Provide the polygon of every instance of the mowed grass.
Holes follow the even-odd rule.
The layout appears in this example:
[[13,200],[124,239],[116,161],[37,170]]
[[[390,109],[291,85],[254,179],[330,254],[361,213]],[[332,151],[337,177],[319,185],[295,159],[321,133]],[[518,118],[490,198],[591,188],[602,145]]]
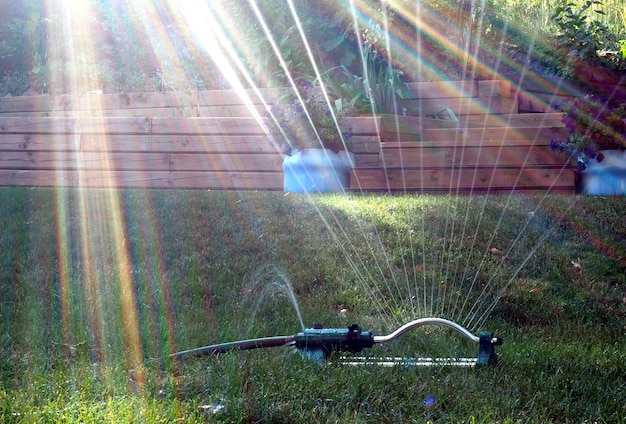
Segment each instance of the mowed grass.
[[[309,422],[625,422],[626,410],[626,265],[626,199],[561,196],[478,196],[474,197],[362,195],[309,197],[269,193],[176,191],[96,191],[0,188],[0,422]],[[343,327],[354,322],[381,335],[411,318],[440,313],[463,321],[472,318],[471,306],[488,314],[480,327],[504,339],[497,366],[471,369],[448,367],[414,368],[341,365],[334,359],[321,366],[308,362],[290,348],[271,348],[172,362],[166,355],[179,350],[246,338],[294,334],[302,329],[287,289],[289,281],[306,325],[318,321],[329,327]],[[477,346],[448,331],[425,327],[363,353],[374,356],[476,356]],[[423,401],[431,395],[438,399],[434,407],[426,408]]]

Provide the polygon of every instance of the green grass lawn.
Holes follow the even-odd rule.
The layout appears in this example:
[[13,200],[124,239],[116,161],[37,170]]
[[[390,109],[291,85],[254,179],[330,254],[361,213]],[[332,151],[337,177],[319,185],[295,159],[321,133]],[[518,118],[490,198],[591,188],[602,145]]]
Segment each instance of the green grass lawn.
[[[626,422],[626,240],[625,199],[564,196],[402,196],[364,195],[312,197],[267,193],[179,191],[92,191],[4,188],[0,190],[0,422],[462,422]],[[498,348],[499,364],[480,368],[347,366],[339,364],[336,356],[321,366],[305,360],[290,348],[262,349],[173,362],[166,355],[184,349],[248,338],[292,334],[303,330],[289,292],[293,292],[305,325],[320,321],[327,327],[343,327],[355,322],[381,336],[411,319],[432,315],[453,319],[475,332],[486,329],[505,340]],[[448,330],[425,327],[363,353],[373,356],[477,356],[477,346]],[[434,395],[437,405],[426,409],[424,399]]]

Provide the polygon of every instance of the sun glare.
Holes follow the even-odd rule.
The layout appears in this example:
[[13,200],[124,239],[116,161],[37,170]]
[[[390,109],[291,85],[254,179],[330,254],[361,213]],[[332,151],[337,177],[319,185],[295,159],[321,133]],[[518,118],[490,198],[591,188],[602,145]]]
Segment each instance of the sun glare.
[[[146,210],[143,219],[148,229],[143,246],[131,246],[124,201],[117,190],[95,190],[94,186],[119,187],[120,157],[112,155],[107,125],[114,121],[102,105],[103,77],[93,72],[93,64],[109,60],[115,69],[116,63],[98,42],[104,36],[115,36],[110,28],[103,30],[94,19],[96,3],[80,0],[49,1],[46,8],[58,15],[62,30],[61,43],[55,47],[57,58],[62,58],[69,72],[55,80],[63,80],[61,91],[76,104],[82,101],[82,112],[64,111],[63,124],[76,127],[74,139],[66,140],[71,135],[57,135],[53,143],[80,146],[75,155],[58,148],[54,152],[59,163],[76,161],[71,170],[59,165],[57,181],[72,181],[80,194],[77,211],[72,211],[66,191],[57,190],[55,226],[59,256],[58,265],[63,338],[71,345],[73,293],[77,291],[70,274],[73,233],[79,233],[83,297],[90,304],[85,317],[92,345],[99,355],[108,355],[110,327],[122,325],[125,357],[129,368],[140,370],[143,365],[143,353],[133,255],[141,254],[154,265],[149,278],[162,297],[152,305],[154,315],[167,318],[161,325],[165,337],[174,346],[173,327],[160,249],[161,241],[155,218]],[[250,47],[242,17],[231,14],[227,1],[191,0],[165,0],[158,2],[145,0],[121,3],[110,9],[114,14],[126,7],[125,13],[132,17],[129,30],[137,37],[146,37],[140,46],[148,46],[146,54],[154,61],[154,71],[161,79],[161,88],[168,89],[174,74],[182,74],[190,90],[194,89],[193,77],[185,67],[186,55],[201,56],[209,69],[218,73],[221,85],[237,94],[257,123],[265,127],[265,111],[258,110],[259,98],[269,112],[273,99],[264,98],[264,87],[277,83],[272,72],[281,72],[285,86],[305,105],[298,88],[299,80],[283,47],[285,35],[271,25],[271,17],[265,15],[259,1],[247,0],[249,17],[263,37],[262,43],[274,69],[259,69],[258,52]],[[457,61],[458,79],[474,79],[479,74],[506,82],[507,76],[503,69],[517,69],[519,77],[526,78],[521,66],[495,51],[482,55],[480,50],[491,48],[472,38],[472,15],[471,10],[450,6],[428,7],[419,1],[407,7],[408,2],[380,1],[374,10],[371,1],[343,0],[336,3],[351,10],[352,37],[361,50],[354,53],[364,72],[367,64],[364,46],[387,50],[388,64],[396,64],[422,81],[430,81],[444,73],[442,51]],[[306,18],[293,0],[285,0],[285,10],[295,38],[304,46],[303,64],[314,73],[308,77],[317,81],[327,105],[331,105],[331,96],[322,76],[325,70],[315,46],[306,34]],[[107,322],[106,296],[119,296],[120,322]],[[356,259],[350,263],[366,288],[375,277],[361,275],[362,264]],[[349,259],[351,240],[346,240],[338,233],[333,235]],[[424,302],[413,305],[413,312],[428,313],[424,289]],[[488,147],[499,148],[494,161],[507,160],[503,149],[494,142]],[[507,129],[506,137],[516,139],[522,137],[521,129]],[[390,292],[401,278],[383,279]],[[402,306],[396,303],[380,306],[386,309],[398,309]],[[380,275],[385,275],[389,264],[379,264]],[[319,138],[311,117],[307,111],[309,124]],[[250,71],[251,63],[258,67],[254,74]],[[207,161],[218,161],[207,152]],[[103,262],[115,264],[112,268],[104,267]],[[339,130],[337,118],[331,106],[336,126]],[[189,118],[187,125],[201,120]],[[328,228],[331,217],[323,217]],[[522,165],[531,159],[527,153]],[[490,104],[477,105],[487,110]]]
[[[84,93],[101,90],[98,77],[90,72],[90,65],[102,59],[104,53],[97,41],[100,35],[94,23],[95,11],[89,8],[92,3],[79,0],[60,1],[60,19],[63,24],[63,46],[57,46],[72,72],[67,92],[72,93],[73,102],[88,101],[90,112],[69,116],[83,131],[73,143],[83,146],[86,142],[97,151],[88,153],[80,151],[75,158],[78,164],[89,164],[88,168],[76,166],[75,177],[81,194],[79,228],[81,239],[85,296],[92,306],[86,316],[95,346],[105,351],[107,328],[115,323],[106,322],[101,307],[105,293],[112,293],[104,286],[117,282],[122,305],[124,338],[129,366],[136,369],[141,367],[142,342],[139,333],[139,323],[130,245],[124,217],[127,212],[117,191],[109,190],[92,191],[89,187],[94,179],[106,186],[116,186],[116,158],[110,156],[103,118],[105,113],[99,105],[100,95],[85,97]],[[244,62],[254,62],[253,53],[245,43],[242,33],[245,29],[235,16],[230,15],[224,3],[199,0],[169,0],[160,3],[147,1],[125,3],[136,27],[131,29],[137,34],[145,34],[149,48],[163,79],[167,80],[171,69],[184,69],[183,56],[188,49],[201,52],[215,66],[226,85],[237,93],[257,121],[264,122],[249,96],[250,90],[263,100],[260,89],[254,81],[271,81],[272,75],[251,76]],[[384,20],[377,23],[385,37],[382,41],[389,51],[396,51],[405,62],[404,66],[419,69],[426,75],[438,73],[438,49],[448,49],[460,56],[466,55],[461,31],[441,32],[443,17],[423,8],[403,9],[398,5],[383,2],[381,8],[392,6],[401,19],[398,25],[391,26],[383,13]],[[57,233],[60,256],[61,294],[65,333],[70,334],[69,312],[71,300],[70,277],[66,274],[69,267],[69,208],[63,191],[59,189],[57,203]],[[297,84],[278,43],[283,34],[276,34],[255,1],[250,0],[249,5],[271,48],[274,60],[279,64],[293,89]],[[302,25],[305,16],[301,16],[293,2],[289,0],[285,3],[319,83],[326,102],[330,102],[313,49]],[[353,0],[342,2],[352,11],[354,28],[358,31],[364,30],[380,12],[371,8],[371,3]],[[104,256],[116,264],[110,281],[104,281],[100,261]],[[162,271],[157,267],[155,281],[163,281]],[[58,161],[72,160],[60,151]],[[190,45],[181,45],[181,40],[192,41]],[[485,66],[472,61],[471,66]],[[59,181],[69,177],[59,174]],[[441,14],[458,12],[442,10]]]

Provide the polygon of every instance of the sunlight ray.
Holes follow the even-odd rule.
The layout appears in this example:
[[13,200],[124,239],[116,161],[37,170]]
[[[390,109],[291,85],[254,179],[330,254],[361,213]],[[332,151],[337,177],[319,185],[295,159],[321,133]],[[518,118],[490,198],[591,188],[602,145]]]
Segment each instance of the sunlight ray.
[[[251,75],[247,72],[238,52],[234,46],[229,33],[224,32],[219,22],[223,21],[230,22],[224,12],[214,12],[207,3],[200,0],[195,0],[178,4],[182,17],[201,46],[218,68],[221,74],[244,102],[251,115],[262,125],[263,120],[246,91],[246,86],[252,87],[255,93],[262,99],[260,92],[252,80]],[[243,82],[238,76],[243,76]]]
[[[383,20],[382,24],[384,31],[384,40],[386,49],[388,53],[387,58],[389,70],[392,70],[395,59],[392,54],[392,43],[396,44],[400,44],[399,37],[395,36],[389,21],[389,7],[386,1],[382,1],[381,6],[383,9]],[[405,282],[408,293],[407,295],[413,312],[413,319],[415,316],[414,296],[412,294],[412,289],[410,280],[407,272],[407,268],[404,256],[403,254],[402,261],[404,270]],[[398,96],[395,90],[392,90],[392,102],[394,109],[393,111],[386,111],[396,115],[400,115],[398,108]],[[396,226],[398,243],[400,243],[400,230],[396,224]],[[415,264],[414,255],[411,255],[412,263],[412,268],[415,269]],[[397,118],[396,121],[396,128],[399,128],[399,123]],[[410,249],[413,250],[412,242],[410,242]],[[404,43],[405,50],[409,50],[408,49]],[[367,74],[364,68],[364,75],[368,75]]]
[[[101,118],[93,118],[76,114],[79,131],[75,142],[80,148],[76,156],[76,170],[79,189],[80,232],[82,252],[82,275],[85,291],[84,295],[87,311],[88,331],[96,356],[107,355],[107,334],[111,326],[117,326],[102,310],[102,305],[114,300],[106,298],[106,293],[111,293],[112,285],[117,284],[123,319],[121,323],[125,355],[129,368],[141,369],[143,364],[142,345],[139,333],[139,320],[129,253],[126,247],[126,230],[123,224],[121,203],[116,191],[88,192],[87,187],[95,186],[117,187],[114,161],[108,152],[106,136],[98,136],[94,134],[106,134],[106,128]],[[64,56],[75,69],[74,78],[69,81],[71,94],[76,105],[80,95],[99,87],[102,81],[87,72],[89,64],[97,62],[97,47],[94,43],[89,23],[92,12],[86,2],[69,0],[62,3],[63,28],[66,41]],[[61,258],[67,258],[69,246],[63,242],[65,235],[64,230],[59,226],[59,242],[63,244]],[[90,143],[88,149],[95,149],[99,155],[95,160],[87,156],[84,147],[85,141]],[[59,196],[58,219],[68,219],[63,207],[64,198]],[[90,110],[99,111],[99,96],[89,97]],[[108,260],[117,265],[108,271],[102,264]],[[143,382],[139,374],[137,384],[142,388]]]
[[59,190],[56,197],[55,229],[56,249],[58,253],[57,268],[59,283],[59,294],[61,306],[61,320],[63,343],[70,345],[74,343],[70,324],[72,319],[71,308],[71,287],[72,283],[71,272],[71,248],[69,240],[69,215],[66,195],[65,191]]

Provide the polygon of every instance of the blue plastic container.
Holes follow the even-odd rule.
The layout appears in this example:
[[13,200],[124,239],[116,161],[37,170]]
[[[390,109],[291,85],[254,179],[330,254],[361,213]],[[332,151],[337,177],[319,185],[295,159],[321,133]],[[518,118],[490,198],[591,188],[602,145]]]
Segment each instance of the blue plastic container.
[[293,151],[291,155],[283,159],[284,188],[285,192],[306,193],[324,193],[341,192],[350,186],[350,170],[354,165],[354,154],[344,151],[335,152],[327,149],[305,149]]
[[581,173],[581,184],[579,189],[582,194],[599,195],[626,195],[626,152],[614,150],[603,151],[604,159],[601,163],[595,160],[591,160],[586,170]]

